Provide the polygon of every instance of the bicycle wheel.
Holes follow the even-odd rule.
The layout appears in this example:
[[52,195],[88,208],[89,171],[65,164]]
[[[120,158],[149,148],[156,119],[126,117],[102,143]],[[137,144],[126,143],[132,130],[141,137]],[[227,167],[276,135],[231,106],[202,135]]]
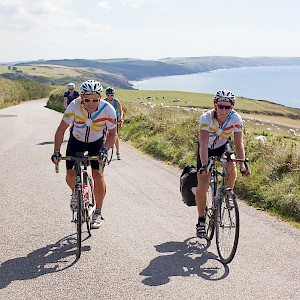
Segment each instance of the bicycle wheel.
[[217,248],[220,259],[223,263],[227,264],[231,262],[236,252],[238,243],[239,235],[239,228],[240,224],[239,219],[239,213],[238,206],[235,194],[231,191],[227,191],[223,193],[221,200],[218,204],[217,211],[216,234],[216,238]]
[[77,189],[77,221],[76,219],[77,225],[76,223],[77,231],[77,251],[76,255],[77,259],[79,259],[81,255],[81,250],[82,232],[82,206],[83,198],[82,191],[81,189]]
[[84,204],[84,222],[85,220],[87,226],[87,230],[89,234],[90,237],[91,235],[91,225],[93,213],[94,212],[96,207],[95,202],[94,192],[93,185],[93,180],[91,176],[85,172],[83,175]]
[[214,205],[214,198],[212,186],[210,185],[207,192],[207,196],[205,214],[205,223],[206,239],[210,241],[213,238],[215,229],[215,215],[214,210],[215,212]]
[[114,150],[114,146],[109,149],[108,150],[107,156],[108,154],[107,159],[107,165],[109,165],[112,160]]

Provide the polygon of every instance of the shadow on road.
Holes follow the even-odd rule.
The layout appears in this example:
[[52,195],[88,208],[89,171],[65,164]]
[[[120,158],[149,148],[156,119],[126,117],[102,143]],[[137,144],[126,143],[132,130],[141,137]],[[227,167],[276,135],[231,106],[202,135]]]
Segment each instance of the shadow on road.
[[[54,141],[43,141],[45,142],[41,142],[36,145],[45,145],[54,144]],[[63,140],[63,143],[67,143],[69,141],[67,140]]]
[[154,246],[159,253],[173,253],[171,254],[159,256],[153,259],[150,263],[139,275],[148,277],[142,281],[145,285],[154,286],[167,284],[172,276],[180,276],[182,277],[197,276],[207,280],[215,281],[224,279],[228,276],[229,270],[228,266],[219,261],[217,256],[207,250],[210,244],[206,241],[203,245],[198,238],[193,237],[181,242],[168,242]]
[[[8,260],[0,265],[0,289],[4,288],[14,281],[19,280],[26,280],[35,278],[47,274],[62,271],[72,266],[77,262],[75,253],[76,249],[76,239],[74,234],[69,236],[65,237],[55,243],[36,250],[30,253],[25,257],[20,257]],[[82,247],[82,251],[90,251],[90,246]]]

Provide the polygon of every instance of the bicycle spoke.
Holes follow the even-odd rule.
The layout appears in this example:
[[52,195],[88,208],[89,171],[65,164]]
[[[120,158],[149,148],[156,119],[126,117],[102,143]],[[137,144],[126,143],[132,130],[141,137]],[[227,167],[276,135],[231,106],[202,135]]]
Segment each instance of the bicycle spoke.
[[220,258],[223,263],[229,263],[233,258],[235,254],[237,247],[239,235],[239,215],[237,203],[236,199],[233,193],[230,193],[225,196],[219,206],[218,210],[217,235],[217,247]]

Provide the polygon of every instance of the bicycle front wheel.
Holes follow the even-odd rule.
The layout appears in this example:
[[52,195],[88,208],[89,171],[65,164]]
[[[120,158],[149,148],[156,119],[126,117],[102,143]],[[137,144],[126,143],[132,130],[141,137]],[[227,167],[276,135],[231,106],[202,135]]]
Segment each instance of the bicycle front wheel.
[[77,191],[77,227],[77,250],[76,255],[77,259],[79,259],[81,255],[81,251],[82,233],[82,208],[83,196],[82,191],[83,190],[79,189]]
[[91,235],[91,229],[92,217],[96,207],[94,193],[93,185],[93,181],[92,177],[88,174],[87,173],[83,173],[84,199],[84,218],[87,226],[87,230],[90,237]]
[[239,213],[237,201],[235,194],[231,191],[223,193],[217,208],[216,236],[216,240],[218,253],[221,261],[226,264],[230,263],[234,257],[237,249],[239,236],[239,228],[240,224],[239,217]]
[[210,241],[213,237],[214,235],[215,227],[214,200],[213,190],[211,185],[210,185],[207,192],[207,196],[205,214],[205,223],[206,239]]

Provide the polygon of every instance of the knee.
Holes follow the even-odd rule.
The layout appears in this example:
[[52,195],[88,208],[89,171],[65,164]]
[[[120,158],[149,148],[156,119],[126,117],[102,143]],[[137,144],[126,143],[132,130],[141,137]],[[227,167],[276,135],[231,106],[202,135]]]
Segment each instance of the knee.
[[104,176],[103,172],[101,172],[98,170],[92,170],[92,176],[95,182],[100,183],[104,181]]

